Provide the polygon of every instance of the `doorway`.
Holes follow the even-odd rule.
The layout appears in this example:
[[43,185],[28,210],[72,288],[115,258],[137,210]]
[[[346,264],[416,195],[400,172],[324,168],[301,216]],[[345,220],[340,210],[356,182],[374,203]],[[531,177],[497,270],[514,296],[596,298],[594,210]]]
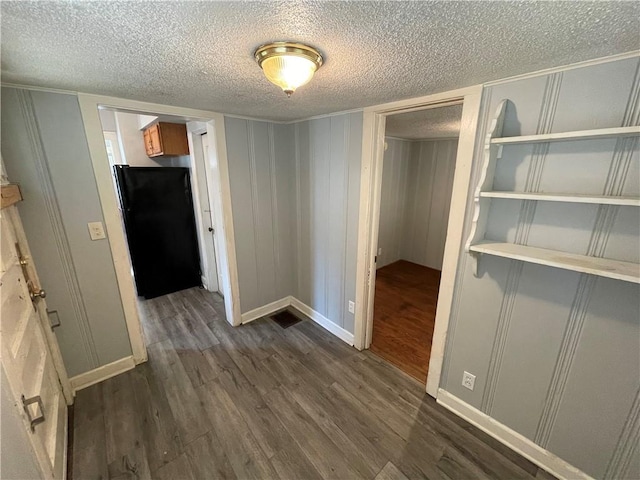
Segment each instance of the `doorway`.
[[[187,135],[190,152],[194,151],[194,130],[200,129],[210,137],[208,157],[194,163],[192,185],[197,185],[197,175],[206,175],[210,207],[218,221],[215,229],[218,236],[218,248],[216,268],[222,281],[218,288],[225,296],[221,299],[227,321],[233,325],[239,325],[241,321],[237,267],[225,139],[224,116],[214,112],[155,104],[95,95],[78,94],[78,98],[104,218],[107,236],[113,257],[116,275],[135,363],[139,364],[147,360],[147,352],[136,291],[131,272],[131,266],[126,239],[118,206],[118,200],[110,167],[100,115],[100,110],[115,110],[121,112],[158,117],[158,121],[177,117],[187,124]],[[194,195],[194,204],[200,203],[199,196]]]
[[378,217],[378,229],[371,351],[393,364],[422,383],[426,384],[436,313],[436,309],[453,183],[462,108],[461,104],[387,116],[380,202]]
[[147,340],[154,327],[150,323],[148,300],[195,287],[201,287],[219,296],[222,304],[220,274],[214,246],[216,220],[208,192],[216,187],[207,179],[205,163],[209,155],[206,123],[190,121],[186,117],[157,114],[142,114],[121,109],[101,108],[99,112],[105,147],[119,209],[120,224],[125,237],[130,267],[138,299],[138,315],[142,322]]
[[376,284],[376,262],[381,198],[386,120],[392,115],[451,106],[462,105],[459,137],[453,177],[453,183],[442,265],[426,383],[426,392],[433,397],[438,397],[450,313],[453,306],[453,297],[458,261],[463,248],[463,230],[471,176],[477,127],[482,95],[482,85],[365,108],[363,114],[363,132],[360,199],[360,217],[358,229],[358,247],[354,333],[354,345],[361,350],[371,347],[373,333],[375,292]]
[[[207,191],[206,176],[196,176],[196,163],[203,164],[202,149],[196,153],[188,140],[186,120],[182,117],[145,115],[114,109],[101,109],[100,114],[106,150],[119,202],[119,211],[126,238],[138,297],[152,298],[199,285],[218,292],[216,265],[213,253],[207,246],[212,243],[212,221]],[[215,282],[208,282],[211,277]]]

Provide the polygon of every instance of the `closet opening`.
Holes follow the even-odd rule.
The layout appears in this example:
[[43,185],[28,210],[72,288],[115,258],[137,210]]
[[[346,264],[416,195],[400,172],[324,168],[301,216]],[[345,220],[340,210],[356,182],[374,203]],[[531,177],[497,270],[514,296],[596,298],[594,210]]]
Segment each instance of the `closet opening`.
[[462,111],[462,104],[390,115],[386,119],[376,258],[375,289],[373,307],[373,329],[370,350],[396,366],[422,383],[426,383],[434,331],[437,303],[452,192]]

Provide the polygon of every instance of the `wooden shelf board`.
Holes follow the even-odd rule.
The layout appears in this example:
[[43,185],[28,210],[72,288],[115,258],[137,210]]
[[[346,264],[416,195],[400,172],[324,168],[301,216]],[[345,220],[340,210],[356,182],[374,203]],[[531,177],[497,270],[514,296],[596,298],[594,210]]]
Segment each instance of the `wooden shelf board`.
[[484,198],[514,199],[574,203],[599,204],[630,206],[640,206],[640,197],[628,196],[603,196],[583,194],[544,193],[522,192],[497,191],[489,191],[485,192],[480,192],[480,196]]
[[623,127],[587,130],[557,133],[521,136],[491,138],[491,144],[506,144],[529,143],[539,143],[574,140],[584,140],[610,138],[633,136],[640,136],[640,126],[634,126],[630,127]]
[[640,283],[640,264],[609,259],[586,256],[540,248],[513,244],[484,241],[469,247],[470,251],[497,256],[584,273],[636,283]]

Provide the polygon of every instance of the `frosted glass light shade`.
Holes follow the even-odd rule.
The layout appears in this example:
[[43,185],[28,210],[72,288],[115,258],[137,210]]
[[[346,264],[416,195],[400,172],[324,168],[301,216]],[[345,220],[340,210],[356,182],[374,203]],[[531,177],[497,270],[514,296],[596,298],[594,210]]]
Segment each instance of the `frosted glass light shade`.
[[322,57],[315,49],[301,44],[286,42],[278,42],[257,48],[255,57],[268,80],[281,88],[289,97],[299,87],[310,81],[316,71],[322,64]]
[[309,82],[313,76],[316,70],[316,65],[309,60],[301,57],[293,56],[274,56],[263,61],[262,68],[267,79],[274,84],[282,88],[283,91],[289,95],[294,92],[297,88]]

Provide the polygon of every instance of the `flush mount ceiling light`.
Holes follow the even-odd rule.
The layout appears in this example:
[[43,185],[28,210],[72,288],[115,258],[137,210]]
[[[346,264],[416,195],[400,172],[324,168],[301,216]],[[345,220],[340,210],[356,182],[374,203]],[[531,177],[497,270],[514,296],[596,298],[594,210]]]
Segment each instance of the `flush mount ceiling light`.
[[304,44],[289,42],[274,42],[259,47],[254,54],[255,58],[268,80],[281,88],[289,97],[299,87],[310,81],[316,71],[323,64],[323,59],[319,52],[313,48]]

